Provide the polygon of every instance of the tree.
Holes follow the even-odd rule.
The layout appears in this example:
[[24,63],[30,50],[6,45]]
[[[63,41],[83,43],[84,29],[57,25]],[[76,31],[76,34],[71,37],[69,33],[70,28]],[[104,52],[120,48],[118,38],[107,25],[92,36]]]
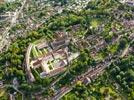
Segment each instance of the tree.
[[124,37],[120,42],[119,45],[119,50],[122,49],[124,49],[126,47],[127,41]]
[[124,16],[125,19],[130,20],[134,17],[133,16],[131,13],[125,13]]
[[116,68],[113,68],[110,72],[111,74],[115,76],[117,71],[116,72]]
[[67,73],[59,82],[60,85],[67,85],[71,82],[73,82],[71,81],[75,78],[74,77],[71,73]]
[[131,98],[134,99],[134,91],[132,91],[131,94]]
[[116,76],[117,81],[121,82],[121,76],[119,75]]
[[110,89],[106,88],[103,93],[104,96],[107,96],[109,92],[109,90]]
[[58,0],[62,3],[60,4],[63,5],[67,4],[67,0]]
[[120,68],[117,66],[115,67],[117,72],[120,72]]
[[51,80],[51,79],[47,77],[43,79],[42,80],[42,85],[44,86],[48,86],[50,84]]
[[13,87],[9,86],[7,89],[8,92],[9,90],[9,93],[13,94],[15,91]]
[[80,98],[87,99],[88,95],[88,93],[86,87],[83,85],[81,85],[77,84],[75,88],[73,90],[77,96],[78,97]]
[[23,91],[27,94],[30,94],[31,92],[31,87],[32,89],[31,85],[24,83],[22,84],[17,88],[22,91]]
[[88,60],[88,54],[83,51],[82,52],[79,58],[80,60],[80,61],[84,62]]
[[119,75],[122,77],[126,74],[122,71],[120,71]]
[[134,81],[134,71],[131,69],[129,69],[126,74],[127,78],[127,80],[128,82],[133,81]]
[[39,92],[42,88],[42,86],[40,85],[34,85],[36,84],[32,85],[31,92],[36,93],[34,92]]

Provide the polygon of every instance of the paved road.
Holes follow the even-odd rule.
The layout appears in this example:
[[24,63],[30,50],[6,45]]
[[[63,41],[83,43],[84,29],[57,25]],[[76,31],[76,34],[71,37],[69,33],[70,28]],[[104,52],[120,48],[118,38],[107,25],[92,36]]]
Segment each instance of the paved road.
[[35,81],[35,79],[31,71],[30,66],[30,56],[33,45],[31,44],[30,44],[27,49],[27,51],[25,57],[26,64],[25,68],[26,66],[26,71],[28,75],[29,79],[31,82]]

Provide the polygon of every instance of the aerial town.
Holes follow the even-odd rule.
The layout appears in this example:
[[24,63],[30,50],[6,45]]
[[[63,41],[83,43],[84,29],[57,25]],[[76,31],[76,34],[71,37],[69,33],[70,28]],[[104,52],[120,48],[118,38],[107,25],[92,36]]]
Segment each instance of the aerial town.
[[0,100],[134,100],[134,0],[0,0]]

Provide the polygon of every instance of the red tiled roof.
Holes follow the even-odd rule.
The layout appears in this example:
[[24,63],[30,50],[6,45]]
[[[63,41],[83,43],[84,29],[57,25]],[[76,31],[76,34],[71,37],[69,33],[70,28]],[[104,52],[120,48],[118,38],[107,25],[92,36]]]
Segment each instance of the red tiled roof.
[[65,36],[65,33],[63,32],[56,32],[57,37],[61,37]]
[[50,55],[52,55],[53,52],[53,56],[56,52],[57,53],[61,55],[65,53],[64,50],[60,49],[60,50],[50,52],[45,55],[41,57],[40,56],[41,60],[39,60],[39,57],[36,61],[35,59],[36,62],[33,63],[33,66],[35,66],[41,63],[42,60],[46,57]]
[[37,48],[40,49],[48,46],[48,44],[44,42],[45,43],[41,43],[37,45]]
[[58,68],[50,72],[49,75],[52,76],[61,72],[64,71],[65,68],[63,67],[59,67],[61,68]]
[[32,66],[35,66],[41,63],[42,60],[38,60],[32,64],[34,65]]
[[48,53],[48,54],[41,58],[40,56],[41,60],[35,60],[37,61],[32,64],[35,66],[41,63],[44,58],[49,56],[50,55],[52,54],[50,53]]

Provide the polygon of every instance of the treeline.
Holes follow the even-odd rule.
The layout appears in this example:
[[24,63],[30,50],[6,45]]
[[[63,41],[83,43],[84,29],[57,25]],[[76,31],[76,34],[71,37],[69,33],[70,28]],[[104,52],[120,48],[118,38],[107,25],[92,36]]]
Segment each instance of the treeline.
[[134,99],[134,56],[132,55],[130,55],[126,58],[122,58],[114,63],[110,66],[110,73],[109,73],[112,78],[116,80],[115,81],[119,84],[120,84],[121,87],[123,92],[126,92],[127,96],[131,99]]

